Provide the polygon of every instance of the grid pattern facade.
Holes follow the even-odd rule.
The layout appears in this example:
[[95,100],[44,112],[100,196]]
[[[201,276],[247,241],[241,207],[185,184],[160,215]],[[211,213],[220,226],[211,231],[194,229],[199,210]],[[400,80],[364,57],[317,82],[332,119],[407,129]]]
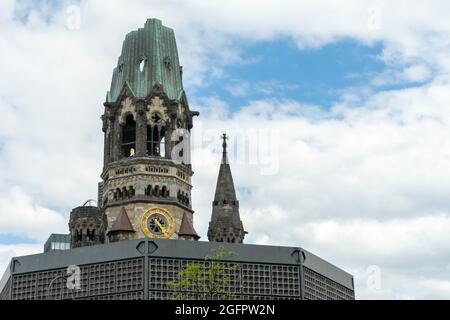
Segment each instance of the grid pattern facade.
[[[123,300],[144,299],[144,278],[148,280],[148,298],[158,300],[173,299],[173,293],[168,286],[169,282],[178,279],[179,273],[192,262],[208,267],[211,262],[200,260],[148,257],[148,269],[144,269],[144,257],[142,257],[80,266],[80,289],[72,290],[67,288],[67,272],[65,268],[13,275],[9,280],[0,296],[1,299],[11,299],[15,300],[30,299],[58,299]],[[261,263],[229,262],[220,262],[225,268],[225,276],[230,280],[221,287],[236,300],[294,300],[301,299],[301,278],[299,265]],[[311,300],[337,300],[341,299],[354,300],[354,291],[310,269],[303,266],[304,291],[304,298]],[[183,291],[183,296],[187,299],[216,299],[216,297],[189,291]]]
[[[291,265],[277,265],[249,263],[221,263],[225,271],[223,275],[229,279],[222,287],[222,289],[236,299],[250,300],[279,299],[285,300],[290,299],[300,299],[300,271],[299,266]],[[177,279],[178,273],[190,263],[194,262],[202,265],[208,267],[209,262],[180,259],[150,258],[150,270],[149,299],[171,299],[173,296],[167,284],[171,281]],[[216,297],[210,297],[205,294],[200,294],[192,292],[183,292],[183,296],[189,299],[213,299]]]
[[41,300],[78,299],[114,300],[127,299],[137,299],[142,298],[143,286],[143,273],[144,267],[142,258],[123,260],[105,263],[80,266],[80,289],[68,289],[66,269],[58,269],[46,271],[14,275],[12,278],[12,300],[24,300],[37,299]]
[[354,291],[347,288],[325,277],[314,271],[304,267],[305,287],[305,299],[310,300],[354,300]]

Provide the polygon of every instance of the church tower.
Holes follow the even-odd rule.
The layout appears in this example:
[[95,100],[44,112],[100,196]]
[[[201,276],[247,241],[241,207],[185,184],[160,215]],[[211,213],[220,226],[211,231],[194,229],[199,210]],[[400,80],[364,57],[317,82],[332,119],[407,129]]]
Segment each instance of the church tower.
[[[198,116],[199,112],[191,111],[182,84],[182,68],[179,64],[176,42],[173,30],[162,25],[161,21],[156,19],[148,19],[143,27],[126,35],[118,62],[113,71],[111,87],[106,96],[105,111],[102,117],[104,137],[104,166],[101,176],[103,181],[99,185],[99,205],[106,214],[108,242],[145,237],[175,239],[184,238],[199,239],[193,227],[193,211],[191,205],[191,178],[193,174],[189,158],[190,154],[189,133],[193,126],[193,116]],[[186,225],[193,228],[188,230],[190,235],[186,235]],[[178,235],[182,226],[182,238]]]
[[75,248],[80,247],[101,244],[105,242],[105,230],[106,222],[105,215],[99,207],[90,205],[92,200],[87,200],[84,204],[73,209],[70,214],[69,226],[70,234],[71,248]]
[[212,215],[208,230],[208,240],[216,242],[243,243],[244,237],[247,232],[244,229],[239,213],[239,201],[237,200],[230,166],[228,160],[227,151],[226,134],[223,134],[223,147],[222,160],[220,166],[216,187],[215,196],[212,205]]

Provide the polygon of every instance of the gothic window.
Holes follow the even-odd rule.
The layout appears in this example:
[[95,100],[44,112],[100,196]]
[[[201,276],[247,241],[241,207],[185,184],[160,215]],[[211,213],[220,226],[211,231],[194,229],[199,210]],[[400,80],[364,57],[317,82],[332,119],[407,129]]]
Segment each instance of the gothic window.
[[127,157],[134,156],[136,149],[136,123],[134,119],[132,114],[128,114],[126,118],[125,124],[123,125],[122,132],[122,153],[124,157]]
[[179,190],[178,190],[177,194],[177,198],[180,203],[187,205],[189,205],[189,198],[188,194]]
[[118,188],[117,188],[114,194],[114,198],[115,200],[122,199],[122,191]]
[[160,157],[165,155],[165,129],[164,122],[158,113],[153,113],[151,116],[151,124],[147,125],[147,155],[152,156]]
[[167,197],[167,195],[168,191],[166,186],[163,186],[161,191],[162,195],[162,197],[165,197],[163,198]]
[[77,242],[81,242],[82,240],[82,231],[80,230],[75,230],[75,241]]
[[140,72],[144,72],[147,60],[145,56],[146,55],[141,55],[141,57],[139,63],[139,70]]
[[94,241],[95,231],[95,229],[89,230],[91,229],[87,229],[87,235],[86,240],[89,241]]

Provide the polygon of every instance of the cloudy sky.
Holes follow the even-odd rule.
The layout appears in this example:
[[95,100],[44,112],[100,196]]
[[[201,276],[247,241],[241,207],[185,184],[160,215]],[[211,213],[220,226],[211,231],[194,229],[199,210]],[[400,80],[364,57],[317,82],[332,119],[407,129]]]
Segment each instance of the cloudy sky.
[[195,119],[193,149],[195,227],[205,241],[220,156],[220,133],[226,130],[230,135],[232,169],[240,203],[242,220],[248,232],[247,243],[301,246],[354,274],[358,299],[450,299],[450,25],[448,21],[450,2],[446,1],[310,1],[174,1],[62,1],[0,0],[0,268],[2,273],[12,256],[41,252],[44,240],[53,232],[67,233],[68,212],[90,198],[95,198],[103,157],[100,115],[125,34],[144,25],[147,18],[156,17],[175,30],[181,63],[184,67],[184,83],[191,109],[201,111],[201,116]]

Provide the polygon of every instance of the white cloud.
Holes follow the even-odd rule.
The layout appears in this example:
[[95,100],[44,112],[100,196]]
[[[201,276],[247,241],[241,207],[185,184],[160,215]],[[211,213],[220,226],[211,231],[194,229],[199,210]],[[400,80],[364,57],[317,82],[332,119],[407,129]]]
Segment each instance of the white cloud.
[[393,84],[402,84],[402,85],[414,83],[419,83],[429,81],[432,77],[432,71],[424,65],[419,64],[406,67],[401,71],[394,69],[389,69],[377,75],[372,80],[373,85],[378,86],[388,85]]
[[244,81],[242,82],[236,82],[232,84],[225,86],[225,88],[231,95],[240,97],[241,96],[245,96],[251,93],[250,92],[251,87],[249,83]]
[[[228,118],[200,117],[196,129],[206,131],[207,141],[225,131],[231,135],[230,150],[234,147],[234,138],[241,139],[241,134],[256,128],[263,132],[278,132],[280,137],[278,149],[274,150],[279,160],[279,171],[273,175],[261,175],[261,165],[238,162],[230,156],[235,182],[243,191],[239,195],[242,218],[249,234],[247,239],[251,242],[265,244],[300,245],[351,271],[366,270],[371,264],[379,265],[385,273],[383,290],[376,292],[365,289],[365,278],[359,274],[357,285],[360,298],[424,298],[449,297],[444,289],[432,292],[430,283],[439,283],[446,288],[448,241],[450,206],[447,195],[450,185],[450,144],[447,138],[450,133],[450,94],[447,80],[440,79],[421,87],[378,93],[357,106],[345,101],[336,103],[329,112],[320,111],[318,116],[302,111],[304,106],[293,101],[271,99],[252,102]],[[213,191],[207,184],[217,173],[217,164],[210,160],[219,159],[219,153],[213,155],[211,146],[206,143],[193,150],[203,156],[194,160],[194,204],[198,213],[196,217],[197,225],[205,236]],[[407,285],[401,278],[407,279],[418,286]],[[415,293],[427,283],[428,289]],[[207,105],[195,107],[200,110],[208,109]],[[422,277],[421,282],[415,282],[415,277]]]
[[21,190],[20,187],[14,187],[3,193],[0,198],[0,233],[9,234],[16,234],[23,235],[35,240],[44,241],[52,232],[59,233],[57,232],[66,233],[67,225],[67,215],[63,215],[53,210],[34,204],[35,200]]
[[404,70],[404,75],[405,81],[417,82],[421,82],[425,81],[429,79],[431,75],[430,70],[426,67],[422,65],[417,65],[409,67],[408,68]]
[[[195,148],[193,205],[196,211],[196,227],[205,236],[219,160],[217,134],[225,130],[230,133],[260,128],[262,133],[279,133],[279,143],[276,148],[277,175],[261,175],[261,164],[232,164],[235,182],[239,188],[242,217],[249,232],[248,242],[303,246],[355,274],[359,298],[410,298],[449,297],[447,248],[450,178],[450,92],[448,88],[450,26],[447,21],[448,1],[415,2],[409,1],[360,1],[335,2],[327,1],[225,1],[218,2],[196,1],[175,2],[159,1],[131,1],[114,3],[98,0],[81,2],[81,29],[72,31],[66,28],[67,14],[63,7],[54,13],[51,20],[42,18],[50,12],[32,11],[27,22],[12,21],[12,1],[5,2],[0,13],[0,71],[0,106],[2,113],[0,120],[0,233],[16,232],[42,241],[52,232],[65,232],[69,210],[95,195],[102,163],[102,138],[100,117],[105,92],[125,34],[141,26],[147,17],[158,17],[176,33],[188,96],[195,96],[200,105],[190,106],[203,112],[194,127],[194,131],[208,134],[202,146]],[[384,50],[380,58],[387,64],[389,73],[381,74],[400,82],[428,82],[419,87],[375,93],[369,88],[354,88],[345,92],[329,111],[296,101],[270,99],[251,102],[232,115],[227,104],[203,91],[209,80],[227,76],[227,65],[250,62],[242,58],[239,43],[271,40],[289,37],[301,48],[316,47],[340,39],[351,39],[368,44],[382,42]],[[365,288],[365,269],[372,264],[380,265],[384,274],[382,290],[376,293]],[[5,266],[9,256],[41,251],[41,245],[1,246],[1,264]],[[413,256],[425,248],[426,252]]]

